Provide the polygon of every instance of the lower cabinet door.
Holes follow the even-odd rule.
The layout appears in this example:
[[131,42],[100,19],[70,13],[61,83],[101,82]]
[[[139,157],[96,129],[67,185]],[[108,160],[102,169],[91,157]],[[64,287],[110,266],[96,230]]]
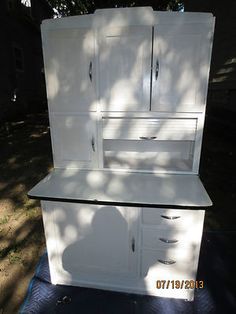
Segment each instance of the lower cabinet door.
[[138,208],[96,205],[53,202],[42,202],[44,223],[51,276],[52,282],[56,284],[72,284],[86,286],[89,282],[94,287],[116,284],[122,285],[126,283],[127,278],[135,278],[138,274],[137,264],[138,264],[137,240],[138,226]]

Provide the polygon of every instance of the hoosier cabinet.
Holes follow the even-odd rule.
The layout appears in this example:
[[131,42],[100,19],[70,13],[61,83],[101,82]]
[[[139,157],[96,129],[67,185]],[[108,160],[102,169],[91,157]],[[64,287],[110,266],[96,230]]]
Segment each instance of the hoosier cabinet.
[[[205,211],[212,204],[198,176],[205,111],[214,22],[214,17],[208,13],[190,13],[156,12],[148,7],[97,10],[94,14],[43,21],[42,34],[54,170],[29,192],[29,196],[41,200],[52,284],[64,284],[192,300],[195,292],[185,284],[190,281],[195,284]],[[161,280],[166,280],[166,288],[160,289],[159,284]],[[180,281],[181,289],[174,285]]]

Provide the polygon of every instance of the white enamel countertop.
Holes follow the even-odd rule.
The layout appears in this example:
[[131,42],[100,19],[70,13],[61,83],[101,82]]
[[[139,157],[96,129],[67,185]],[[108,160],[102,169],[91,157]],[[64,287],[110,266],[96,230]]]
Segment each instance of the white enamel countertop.
[[132,172],[127,173],[118,171],[96,170],[60,169],[54,169],[53,171],[28,192],[28,196],[33,198],[69,201],[88,202],[105,202],[134,204],[155,206],[160,205],[186,206],[201,207],[211,206],[212,203],[206,191],[197,175],[161,174],[136,173]]

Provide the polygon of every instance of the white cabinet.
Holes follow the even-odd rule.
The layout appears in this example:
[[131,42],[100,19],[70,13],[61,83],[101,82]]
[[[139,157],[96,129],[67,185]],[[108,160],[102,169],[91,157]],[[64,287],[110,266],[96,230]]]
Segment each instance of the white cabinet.
[[51,122],[52,126],[51,131],[52,144],[53,152],[54,166],[60,168],[75,168],[82,167],[80,168],[97,167],[97,137],[96,116],[88,113],[82,113],[79,115],[56,113],[58,114],[51,114]]
[[29,193],[30,197],[41,199],[51,278],[54,284],[64,284],[192,300],[195,290],[184,288],[157,289],[157,280],[195,280],[197,271],[204,217],[204,208],[212,204],[198,177],[198,171],[201,149],[214,22],[213,16],[208,13],[189,13],[155,12],[150,8],[122,8],[95,11],[95,14],[44,21],[42,27],[43,47],[54,165],[55,169]]
[[206,101],[206,88],[208,80],[210,56],[210,52],[212,41],[212,23],[177,23],[179,20],[173,20],[172,24],[159,24],[154,26],[153,59],[151,111],[158,111],[183,112],[199,112],[203,111]]
[[44,59],[45,63],[45,70],[47,85],[47,93],[49,106],[50,110],[54,112],[65,111],[69,112],[88,111],[96,111],[96,78],[94,55],[95,57],[95,40],[93,30],[85,27],[78,28],[62,29],[58,28],[52,29],[47,29],[43,34]]
[[110,27],[107,24],[107,27],[99,31],[98,40],[99,52],[98,56],[99,64],[99,87],[100,109],[103,111],[148,111],[150,107],[150,84],[151,78],[150,73],[151,67],[152,31],[151,27],[140,26]]

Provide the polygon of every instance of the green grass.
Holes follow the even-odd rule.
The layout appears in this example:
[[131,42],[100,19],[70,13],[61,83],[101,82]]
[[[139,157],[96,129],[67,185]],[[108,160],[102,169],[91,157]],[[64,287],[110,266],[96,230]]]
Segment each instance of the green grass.
[[5,217],[0,218],[0,225],[2,225],[8,223],[10,219],[10,216],[8,215],[3,216]]
[[21,250],[17,248],[12,250],[11,250],[8,255],[8,260],[10,264],[17,264],[15,263],[19,264],[20,263],[21,265],[22,261],[22,257],[20,252],[18,251]]

